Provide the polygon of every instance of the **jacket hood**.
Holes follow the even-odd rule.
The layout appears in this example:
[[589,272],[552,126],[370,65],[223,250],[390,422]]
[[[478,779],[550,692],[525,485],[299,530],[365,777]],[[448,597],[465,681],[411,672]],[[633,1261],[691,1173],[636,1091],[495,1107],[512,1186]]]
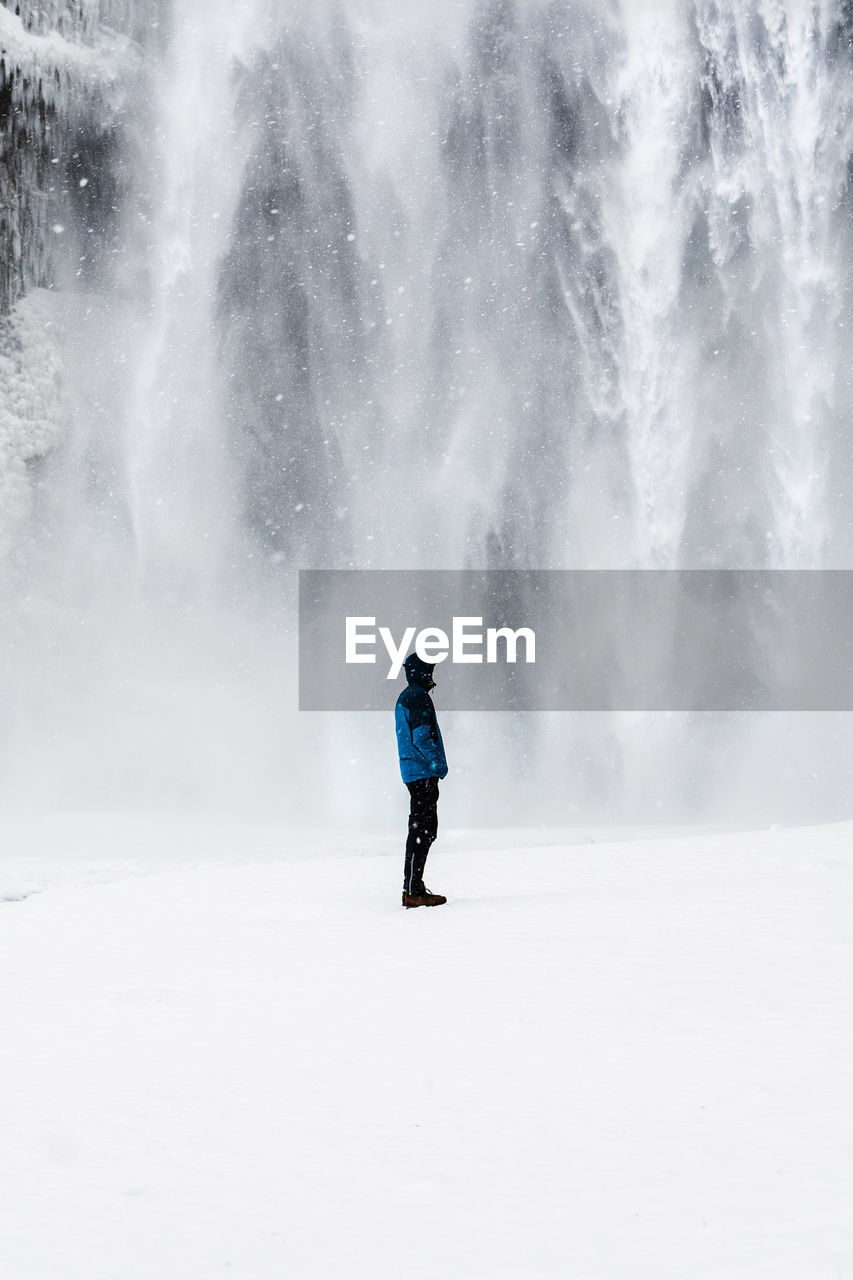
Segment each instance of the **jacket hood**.
[[404,667],[408,682],[422,687],[428,691],[436,685],[433,679],[434,664],[425,663],[416,653],[412,653],[405,660]]

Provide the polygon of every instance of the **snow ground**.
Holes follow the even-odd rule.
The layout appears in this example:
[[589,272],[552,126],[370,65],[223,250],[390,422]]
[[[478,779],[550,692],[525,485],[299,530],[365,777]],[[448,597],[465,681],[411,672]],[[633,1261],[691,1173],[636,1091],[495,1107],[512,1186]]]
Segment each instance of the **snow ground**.
[[399,840],[186,821],[8,817],[0,823],[0,1026],[0,1274],[13,1280],[280,1280],[283,1276],[612,1280],[845,1280],[853,1275],[853,1002],[851,920],[853,826],[618,839],[616,833],[442,832],[426,879],[451,897],[446,908],[405,912],[399,907]]

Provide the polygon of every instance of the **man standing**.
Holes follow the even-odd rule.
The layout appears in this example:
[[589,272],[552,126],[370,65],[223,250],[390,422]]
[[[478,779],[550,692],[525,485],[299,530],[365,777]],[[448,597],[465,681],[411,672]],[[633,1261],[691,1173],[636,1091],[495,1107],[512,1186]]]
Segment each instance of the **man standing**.
[[428,852],[437,835],[439,779],[446,777],[448,769],[435,710],[429,691],[436,686],[432,678],[434,665],[425,663],[415,652],[404,663],[408,685],[398,698],[395,709],[395,719],[401,775],[410,793],[411,800],[406,847],[402,903],[407,908],[441,905],[447,901],[444,896],[431,893],[425,887],[423,877]]

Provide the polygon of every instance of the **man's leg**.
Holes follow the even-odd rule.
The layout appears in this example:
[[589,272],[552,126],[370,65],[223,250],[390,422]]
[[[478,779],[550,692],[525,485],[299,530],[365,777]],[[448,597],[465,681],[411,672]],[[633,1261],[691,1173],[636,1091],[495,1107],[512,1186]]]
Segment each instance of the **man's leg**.
[[425,778],[407,784],[411,797],[404,875],[404,892],[416,895],[424,893],[423,875],[429,849],[437,836],[438,822],[437,808],[438,790],[438,778]]

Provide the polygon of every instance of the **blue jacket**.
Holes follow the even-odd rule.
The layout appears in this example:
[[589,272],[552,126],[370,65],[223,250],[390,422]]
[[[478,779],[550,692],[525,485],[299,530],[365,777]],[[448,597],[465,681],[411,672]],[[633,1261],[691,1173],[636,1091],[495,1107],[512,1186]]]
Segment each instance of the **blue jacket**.
[[448,771],[441,734],[439,729],[435,710],[429,691],[434,685],[432,679],[433,666],[423,662],[413,653],[405,662],[408,685],[398,698],[395,709],[395,720],[401,776],[405,783],[431,777],[444,778]]

